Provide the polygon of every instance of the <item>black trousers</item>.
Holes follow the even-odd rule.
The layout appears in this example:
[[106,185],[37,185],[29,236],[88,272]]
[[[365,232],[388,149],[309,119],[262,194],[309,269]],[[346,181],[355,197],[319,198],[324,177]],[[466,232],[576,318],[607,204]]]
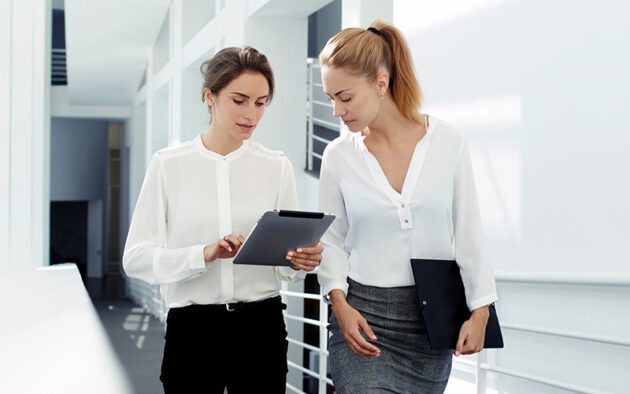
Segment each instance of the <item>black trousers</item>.
[[282,311],[286,307],[279,296],[258,302],[230,304],[230,310],[224,305],[193,305],[180,308],[173,308],[168,312],[164,352],[160,377],[166,394],[177,393],[212,393],[223,394],[226,387],[230,394],[249,393],[285,393],[287,368],[287,334]]

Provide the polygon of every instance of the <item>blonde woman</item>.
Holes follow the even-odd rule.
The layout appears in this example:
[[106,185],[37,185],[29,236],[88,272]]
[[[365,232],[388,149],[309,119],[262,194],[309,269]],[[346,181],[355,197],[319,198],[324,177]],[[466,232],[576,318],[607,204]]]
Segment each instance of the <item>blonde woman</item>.
[[461,328],[455,355],[471,354],[482,350],[490,304],[497,299],[493,272],[482,251],[480,219],[470,159],[463,137],[444,121],[419,112],[421,97],[409,49],[400,31],[388,24],[376,22],[369,29],[351,28],[343,30],[330,39],[320,55],[323,87],[332,103],[334,115],[342,120],[350,132],[329,144],[324,154],[321,170],[319,209],[336,215],[336,220],[322,240],[325,250],[318,276],[323,292],[329,296],[333,313],[330,324],[329,346],[332,378],[338,393],[432,393],[444,391],[450,375],[453,351],[430,349],[416,294],[410,258],[456,260],[460,267],[472,316]]

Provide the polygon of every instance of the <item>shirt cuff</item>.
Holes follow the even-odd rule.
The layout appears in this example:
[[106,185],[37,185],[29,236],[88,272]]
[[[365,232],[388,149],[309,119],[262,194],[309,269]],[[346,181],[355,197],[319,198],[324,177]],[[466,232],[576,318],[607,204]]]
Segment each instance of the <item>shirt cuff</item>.
[[488,305],[498,300],[497,294],[495,293],[494,293],[481,298],[478,298],[468,303],[469,310],[472,311],[475,309]]
[[189,268],[193,274],[198,275],[204,274],[207,270],[206,263],[204,257],[203,251],[206,245],[196,245],[192,247],[191,246],[188,258],[189,260]]
[[326,303],[331,304],[331,302],[329,296],[330,291],[334,290],[335,289],[341,289],[347,297],[348,289],[348,283],[346,282],[335,282],[328,284],[324,285],[321,287],[324,300]]
[[300,270],[296,270],[292,268],[289,266],[279,266],[277,268],[282,277],[292,280],[298,281],[303,279],[306,277],[307,273],[306,271]]

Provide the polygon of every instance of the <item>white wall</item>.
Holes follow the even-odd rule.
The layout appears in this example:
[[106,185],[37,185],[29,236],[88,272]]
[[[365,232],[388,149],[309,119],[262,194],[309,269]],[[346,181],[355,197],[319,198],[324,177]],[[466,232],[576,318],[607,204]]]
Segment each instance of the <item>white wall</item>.
[[[499,306],[502,320],[508,324],[630,340],[629,286],[599,286],[564,284],[516,283],[504,279],[518,271],[535,278],[539,273],[556,273],[559,278],[616,279],[629,278],[630,262],[624,246],[630,238],[630,210],[626,204],[630,199],[630,133],[630,121],[626,115],[630,98],[630,53],[626,49],[630,35],[630,4],[605,0],[597,4],[583,1],[450,0],[417,2],[400,0],[394,3],[394,21],[408,37],[425,96],[424,111],[450,121],[460,128],[470,145],[489,253],[499,277]],[[574,385],[576,389],[589,389],[620,393],[626,391],[630,347],[506,329],[506,350],[489,352],[491,364]],[[552,388],[504,377],[499,382],[501,388],[511,392],[556,392]]]
[[3,1],[0,6],[0,86],[0,195],[0,272],[27,269],[49,264],[49,166],[49,117],[50,109],[48,95],[50,88],[50,74],[51,10],[49,1],[22,0],[18,1]]

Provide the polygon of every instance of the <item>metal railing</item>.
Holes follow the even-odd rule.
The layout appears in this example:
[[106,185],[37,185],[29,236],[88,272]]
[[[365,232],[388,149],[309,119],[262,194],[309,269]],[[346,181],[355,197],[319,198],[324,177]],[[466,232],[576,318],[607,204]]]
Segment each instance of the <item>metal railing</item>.
[[323,155],[314,151],[314,141],[318,141],[326,145],[332,141],[315,134],[315,125],[340,133],[340,125],[321,118],[317,118],[314,114],[313,107],[322,107],[332,112],[332,104],[316,99],[314,93],[315,89],[323,90],[323,84],[316,82],[315,73],[320,73],[320,66],[316,59],[308,57],[307,62],[307,164],[306,171],[315,171],[314,158],[321,160]]
[[[283,281],[283,289],[281,292],[283,299],[290,297],[315,300],[319,302],[319,319],[317,320],[289,314],[285,311],[285,319],[297,321],[319,327],[319,346],[314,346],[303,342],[294,338],[286,338],[290,343],[309,350],[318,354],[318,370],[314,371],[291,361],[288,362],[288,366],[317,379],[318,383],[318,394],[323,394],[327,393],[327,385],[333,385],[332,380],[327,377],[328,371],[328,357],[329,355],[327,347],[328,329],[328,307],[321,294],[293,292],[287,290],[287,284]],[[305,394],[304,392],[287,383],[287,389],[296,393]],[[308,273],[308,275],[316,275],[316,273]]]
[[[287,290],[287,285],[284,281],[281,292],[282,298],[295,298],[319,301],[319,320],[289,314],[285,312],[285,319],[292,320],[319,327],[319,346],[308,344],[298,339],[289,337],[289,343],[317,353],[319,357],[318,372],[292,361],[288,362],[289,367],[315,378],[318,382],[318,394],[326,394],[328,385],[334,385],[328,374],[327,323],[329,315],[327,305],[320,294],[302,293]],[[480,352],[475,361],[463,358],[455,358],[453,368],[466,372],[472,367],[475,371],[476,393],[486,393],[489,388],[487,382],[489,374],[495,374],[543,385],[585,394],[603,394],[603,391],[520,371],[489,364],[486,352]],[[624,274],[583,276],[572,274],[558,274],[498,273],[496,279],[498,283],[518,283],[597,286],[630,288],[630,276]],[[523,332],[530,334],[558,337],[576,340],[617,346],[630,347],[630,339],[598,335],[502,322],[503,330]],[[165,321],[166,308],[159,292],[159,286],[150,285],[141,281],[129,279],[127,283],[127,293],[130,298],[162,321]],[[287,392],[305,393],[291,384],[287,384]]]
[[66,49],[59,49],[53,48],[51,54],[51,83],[54,85],[66,85],[67,83]]
[[[590,274],[568,273],[557,274],[551,273],[523,273],[514,272],[510,273],[498,273],[495,280],[499,283],[523,283],[553,285],[570,285],[616,287],[630,288],[630,275],[624,274]],[[454,368],[460,365],[476,368],[476,390],[478,394],[486,393],[488,388],[487,383],[488,374],[493,373],[547,386],[585,394],[604,394],[604,391],[599,390],[549,378],[526,373],[512,369],[491,365],[487,361],[487,352],[480,352],[477,357],[476,362],[464,359],[455,359]],[[558,337],[581,341],[600,343],[619,346],[630,346],[630,339],[612,337],[582,333],[571,331],[529,326],[505,322],[501,322],[501,327],[506,330],[525,332],[529,334],[541,335]]]

